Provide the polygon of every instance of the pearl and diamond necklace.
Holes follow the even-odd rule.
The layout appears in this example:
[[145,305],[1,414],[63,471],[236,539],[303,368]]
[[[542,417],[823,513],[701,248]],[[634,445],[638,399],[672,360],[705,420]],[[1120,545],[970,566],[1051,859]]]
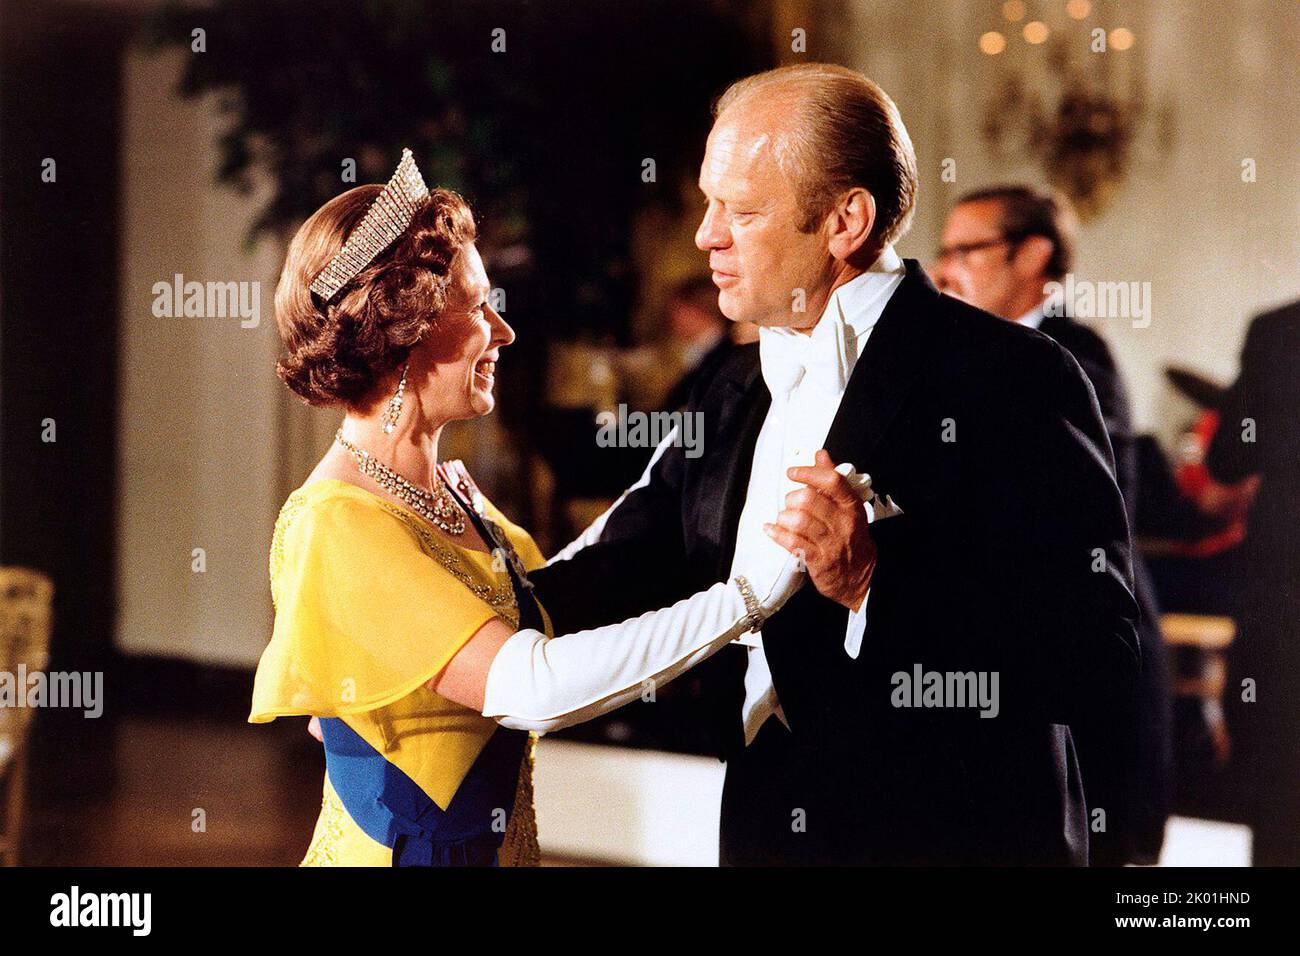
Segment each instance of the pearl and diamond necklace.
[[450,492],[440,482],[432,492],[412,484],[366,451],[348,442],[340,430],[336,435],[337,443],[352,455],[360,472],[370,477],[387,492],[397,498],[445,532],[452,535],[461,535],[466,527],[465,515]]

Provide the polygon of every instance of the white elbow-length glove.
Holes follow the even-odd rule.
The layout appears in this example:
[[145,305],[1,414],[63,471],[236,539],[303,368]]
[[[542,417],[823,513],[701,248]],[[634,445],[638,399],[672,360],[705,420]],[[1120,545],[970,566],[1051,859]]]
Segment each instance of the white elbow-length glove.
[[614,710],[640,697],[646,687],[665,684],[744,634],[757,629],[797,591],[805,576],[798,560],[792,555],[772,580],[750,582],[741,574],[668,607],[616,624],[550,638],[533,629],[519,630],[500,648],[490,667],[486,684],[483,714],[512,729],[546,732],[577,724]]

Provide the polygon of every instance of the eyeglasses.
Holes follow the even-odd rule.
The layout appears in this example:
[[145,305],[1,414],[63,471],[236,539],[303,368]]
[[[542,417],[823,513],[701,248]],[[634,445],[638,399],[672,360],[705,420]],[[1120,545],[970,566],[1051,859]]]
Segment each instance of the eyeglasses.
[[951,246],[939,248],[936,252],[936,260],[941,263],[950,258],[956,259],[958,263],[964,265],[968,256],[973,252],[1002,245],[1014,245],[1022,241],[1026,236],[1003,235],[999,237],[981,241],[955,244]]

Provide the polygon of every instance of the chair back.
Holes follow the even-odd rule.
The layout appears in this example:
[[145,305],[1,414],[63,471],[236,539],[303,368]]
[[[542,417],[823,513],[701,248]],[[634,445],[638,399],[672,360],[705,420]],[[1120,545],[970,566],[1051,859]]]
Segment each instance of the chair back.
[[14,567],[0,567],[0,679],[13,692],[14,700],[4,688],[0,688],[0,754],[0,863],[11,865],[17,862],[17,841],[21,832],[26,760],[26,744],[34,710],[25,705],[28,682],[24,676],[44,670],[48,662],[52,622],[53,585],[46,575],[29,569]]

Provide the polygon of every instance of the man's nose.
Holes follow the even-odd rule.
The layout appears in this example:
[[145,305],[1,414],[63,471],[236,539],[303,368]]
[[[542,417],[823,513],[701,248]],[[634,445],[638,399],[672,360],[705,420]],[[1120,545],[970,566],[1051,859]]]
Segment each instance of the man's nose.
[[946,258],[940,258],[933,263],[928,271],[937,288],[941,291],[947,291],[955,286],[955,282],[950,272],[951,268],[950,261]]
[[722,217],[714,205],[710,204],[706,210],[699,226],[695,234],[695,245],[702,251],[710,251],[714,249],[723,248],[730,244],[730,238]]

